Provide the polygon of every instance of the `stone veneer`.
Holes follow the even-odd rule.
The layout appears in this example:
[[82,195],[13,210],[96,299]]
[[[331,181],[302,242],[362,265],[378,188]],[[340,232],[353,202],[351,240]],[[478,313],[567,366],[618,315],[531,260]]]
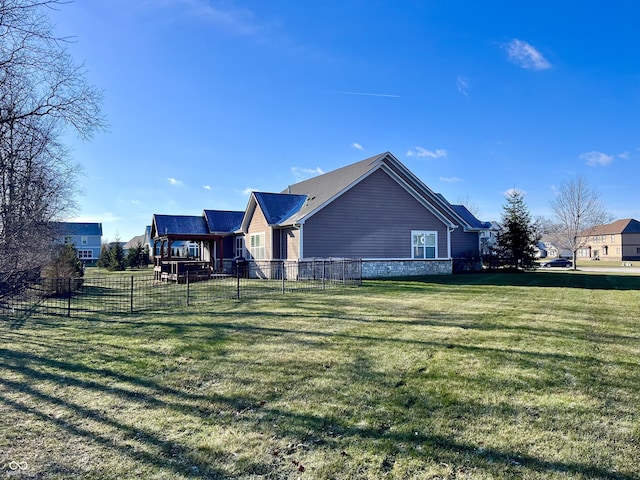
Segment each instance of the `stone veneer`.
[[395,277],[415,276],[445,274],[452,274],[452,260],[362,260],[362,278],[372,278]]

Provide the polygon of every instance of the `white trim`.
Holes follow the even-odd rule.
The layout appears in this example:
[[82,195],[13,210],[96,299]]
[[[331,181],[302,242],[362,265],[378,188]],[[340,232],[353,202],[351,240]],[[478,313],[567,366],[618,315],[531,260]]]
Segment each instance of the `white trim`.
[[[247,249],[245,243],[245,249],[249,252],[251,256],[251,260],[268,260],[266,253],[266,231],[260,232],[249,233],[249,249]],[[264,248],[264,258],[256,258],[253,250],[252,239],[255,237],[262,237],[264,245],[256,248]]]
[[[439,259],[438,238],[438,232],[435,230],[411,230],[411,244],[410,259],[415,260],[424,260]],[[414,257],[414,249],[417,245],[414,245],[414,236],[422,234],[425,236],[425,244],[423,245],[424,251],[424,256],[419,258]],[[435,236],[434,247],[434,257],[426,257],[427,247],[426,238],[431,236]]]

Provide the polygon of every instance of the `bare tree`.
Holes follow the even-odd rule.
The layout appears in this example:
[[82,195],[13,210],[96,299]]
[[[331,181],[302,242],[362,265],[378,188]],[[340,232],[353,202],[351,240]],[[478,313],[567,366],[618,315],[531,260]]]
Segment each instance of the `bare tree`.
[[54,36],[46,11],[68,2],[60,0],[0,0],[0,280],[42,267],[49,258],[51,242],[55,235],[50,223],[71,212],[74,206],[77,166],[70,161],[67,151],[59,140],[68,128],[76,131],[81,138],[88,139],[97,130],[104,128],[105,122],[100,112],[102,93],[87,83],[83,66],[74,63],[66,48],[66,39]]
[[583,176],[579,175],[564,182],[560,187],[556,196],[550,204],[554,214],[555,234],[560,247],[571,251],[573,259],[573,268],[576,269],[577,252],[586,244],[595,227],[611,222],[611,216],[601,201],[599,192],[588,184]]

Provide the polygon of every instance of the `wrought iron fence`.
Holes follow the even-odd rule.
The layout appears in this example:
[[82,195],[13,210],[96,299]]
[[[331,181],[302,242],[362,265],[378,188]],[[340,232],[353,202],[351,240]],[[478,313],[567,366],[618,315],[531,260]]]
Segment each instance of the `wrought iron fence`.
[[32,282],[17,295],[5,294],[0,299],[0,314],[4,317],[22,317],[35,312],[70,316],[84,312],[113,313],[131,313],[162,308],[212,303],[221,300],[237,300],[264,295],[271,295],[310,289],[323,289],[362,284],[362,266],[360,260],[342,259],[327,259],[296,262],[282,261],[254,261],[238,266],[229,274],[211,274],[207,272],[190,272],[175,282],[167,282],[139,276],[37,279]]

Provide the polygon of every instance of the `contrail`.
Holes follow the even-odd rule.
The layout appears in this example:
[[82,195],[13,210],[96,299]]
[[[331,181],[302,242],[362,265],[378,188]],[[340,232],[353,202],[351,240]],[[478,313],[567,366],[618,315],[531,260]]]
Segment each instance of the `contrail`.
[[372,96],[380,97],[397,98],[402,98],[398,95],[386,94],[375,93],[357,92],[343,91],[337,92],[341,94],[351,95]]

